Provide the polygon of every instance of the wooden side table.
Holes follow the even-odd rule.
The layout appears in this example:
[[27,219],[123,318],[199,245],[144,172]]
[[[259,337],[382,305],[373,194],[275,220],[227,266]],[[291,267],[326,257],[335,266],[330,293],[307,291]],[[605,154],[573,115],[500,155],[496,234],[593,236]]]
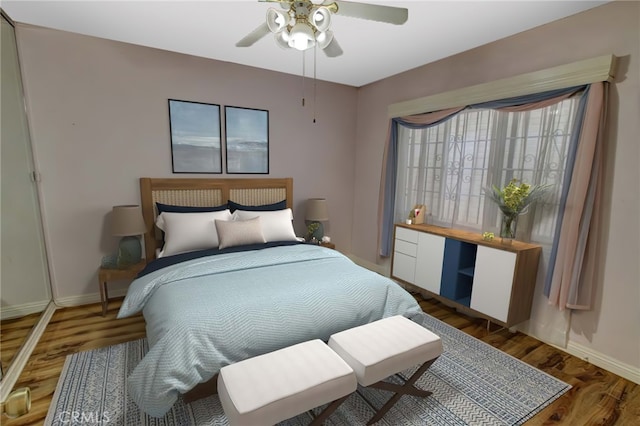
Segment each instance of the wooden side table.
[[107,312],[109,299],[108,297],[107,284],[109,281],[113,281],[127,279],[133,280],[142,269],[146,266],[145,260],[123,269],[115,269],[99,268],[99,283],[102,307],[102,315],[105,316]]
[[331,249],[335,249],[335,244],[330,242],[321,242],[319,245],[323,247],[326,247]]

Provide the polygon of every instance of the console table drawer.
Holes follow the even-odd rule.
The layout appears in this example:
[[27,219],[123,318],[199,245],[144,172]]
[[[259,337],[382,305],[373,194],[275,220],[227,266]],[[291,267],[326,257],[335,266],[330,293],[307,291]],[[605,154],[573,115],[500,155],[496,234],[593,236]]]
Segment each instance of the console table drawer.
[[395,245],[394,249],[396,253],[401,253],[415,258],[417,253],[417,244],[409,242],[403,240],[395,239]]
[[419,232],[412,230],[404,228],[396,227],[395,236],[396,242],[400,240],[417,244]]

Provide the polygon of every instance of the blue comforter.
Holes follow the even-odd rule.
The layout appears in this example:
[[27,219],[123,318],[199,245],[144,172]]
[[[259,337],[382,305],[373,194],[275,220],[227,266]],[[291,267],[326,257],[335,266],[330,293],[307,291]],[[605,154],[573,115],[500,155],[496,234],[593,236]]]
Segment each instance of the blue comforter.
[[411,318],[421,310],[414,298],[390,279],[360,267],[337,251],[313,245],[302,244],[203,257],[160,269],[138,278],[131,285],[117,318],[127,317],[143,310],[150,350],[132,372],[128,381],[130,395],[142,410],[153,416],[161,417],[170,409],[180,395],[209,380],[225,365],[315,338],[326,340],[334,333],[386,317],[400,314]]

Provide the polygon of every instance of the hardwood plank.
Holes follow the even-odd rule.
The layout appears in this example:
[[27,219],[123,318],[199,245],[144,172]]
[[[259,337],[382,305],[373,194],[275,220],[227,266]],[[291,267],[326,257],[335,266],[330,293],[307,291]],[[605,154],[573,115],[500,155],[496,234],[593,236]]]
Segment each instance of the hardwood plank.
[[4,371],[6,371],[29,335],[31,331],[38,321],[42,313],[35,313],[12,319],[8,319],[0,321],[0,345],[1,349],[0,356],[0,361]]
[[[640,386],[521,333],[511,333],[505,329],[488,329],[486,320],[465,316],[454,309],[432,299],[426,300],[416,294],[415,296],[425,312],[559,379],[571,384],[573,388],[525,424],[529,425],[615,425],[626,426],[637,425],[640,418]],[[138,339],[145,336],[145,324],[142,316],[117,320],[116,315],[121,303],[121,299],[111,301],[106,317],[102,317],[100,304],[60,309],[56,311],[41,340],[36,347],[15,387],[30,386],[33,400],[31,413],[17,419],[2,418],[2,425],[41,425],[45,418],[67,355],[80,351],[88,350]]]
[[[522,333],[511,333],[505,329],[494,332],[490,332],[480,325],[487,321],[467,317],[468,324],[458,328],[503,351],[551,375],[572,385],[572,389],[526,423],[526,425],[636,425],[640,423],[640,386],[587,362],[552,347]],[[433,299],[425,300],[417,296],[423,310],[433,316],[451,325],[464,323],[452,308],[446,307]]]

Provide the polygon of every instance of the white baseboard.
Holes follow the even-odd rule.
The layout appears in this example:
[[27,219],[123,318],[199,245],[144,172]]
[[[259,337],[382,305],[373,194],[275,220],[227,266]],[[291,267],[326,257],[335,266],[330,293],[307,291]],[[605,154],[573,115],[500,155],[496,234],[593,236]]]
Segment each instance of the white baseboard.
[[592,349],[574,342],[569,341],[566,349],[558,348],[572,355],[622,377],[637,384],[640,384],[640,368],[629,365]]
[[[520,331],[571,355],[586,361],[637,384],[640,384],[640,368],[623,363],[611,357],[574,342],[569,341],[566,348],[561,347],[546,341],[546,339],[518,328]],[[364,260],[352,255],[347,256],[356,264],[385,276],[389,276],[389,271],[387,267]]]
[[[55,303],[60,307],[72,307],[84,305],[101,302],[101,298],[99,292],[90,294],[60,298],[55,299]],[[109,291],[109,298],[123,297],[127,294],[127,289],[123,289],[117,290]]]
[[43,301],[35,302],[24,304],[6,307],[2,307],[0,316],[2,320],[21,317],[35,313],[38,313],[44,311],[49,303],[49,300],[45,300]]

